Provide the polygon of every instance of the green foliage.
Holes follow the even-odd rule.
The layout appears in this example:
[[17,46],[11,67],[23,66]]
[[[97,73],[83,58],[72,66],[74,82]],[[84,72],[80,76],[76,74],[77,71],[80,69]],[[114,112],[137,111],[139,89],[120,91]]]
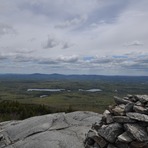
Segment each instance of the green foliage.
[[0,120],[5,120],[9,119],[10,120],[19,119],[23,119],[34,116],[39,115],[47,114],[51,113],[51,111],[50,107],[48,107],[44,105],[40,105],[26,104],[22,104],[17,101],[10,101],[6,100],[1,102],[0,103],[0,118],[1,116]]
[[[27,80],[23,79],[17,80],[19,79],[0,79],[0,121],[15,119],[24,119],[33,116],[52,113],[59,112],[69,112],[79,110],[95,111],[96,112],[102,113],[109,105],[114,103],[113,98],[114,95],[121,96],[125,96],[128,94],[148,94],[147,90],[148,86],[148,81],[142,80],[136,80],[132,81],[130,78],[127,80],[121,78],[120,80],[116,79],[111,79],[89,80],[59,80],[31,80],[27,79]],[[35,88],[62,89],[70,90],[72,91],[54,92],[27,92],[27,89],[31,88]],[[78,89],[91,89],[93,88],[98,88],[104,91],[100,92],[96,92],[92,93],[88,92],[79,92]],[[48,97],[40,98],[41,95],[46,95]]]

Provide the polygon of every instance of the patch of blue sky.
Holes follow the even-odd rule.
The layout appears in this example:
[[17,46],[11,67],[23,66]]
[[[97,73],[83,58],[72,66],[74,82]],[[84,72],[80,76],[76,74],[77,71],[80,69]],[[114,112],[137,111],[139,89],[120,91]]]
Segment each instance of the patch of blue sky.
[[118,59],[119,58],[124,58],[125,59],[129,57],[125,55],[115,55],[111,57]]
[[146,54],[142,54],[144,55],[139,55],[138,58],[143,58],[148,57],[148,55]]
[[84,59],[82,60],[86,61],[90,61],[96,58],[92,56],[86,56],[82,58]]

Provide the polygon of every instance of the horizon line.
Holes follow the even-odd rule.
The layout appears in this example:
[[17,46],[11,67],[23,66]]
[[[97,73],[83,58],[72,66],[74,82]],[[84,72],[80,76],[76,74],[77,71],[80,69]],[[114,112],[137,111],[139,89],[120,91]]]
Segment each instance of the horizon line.
[[118,76],[116,77],[120,76],[123,77],[121,76],[130,77],[148,77],[148,75],[119,75],[121,74],[117,75],[119,74],[114,75],[114,74],[109,75],[103,74],[105,75],[101,74],[69,74],[55,73],[0,73],[0,75],[36,75],[34,74],[38,75],[36,74],[41,75],[62,75],[69,76],[73,75],[82,76],[109,76],[107,77],[112,76]]

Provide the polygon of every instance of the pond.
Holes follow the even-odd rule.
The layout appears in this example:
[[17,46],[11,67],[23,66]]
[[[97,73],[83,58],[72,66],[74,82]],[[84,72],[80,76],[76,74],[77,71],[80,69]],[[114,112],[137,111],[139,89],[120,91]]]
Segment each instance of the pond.
[[[27,91],[38,91],[51,92],[57,92],[66,91],[71,92],[71,90],[59,89],[38,89],[34,88],[36,89],[27,89]],[[97,88],[93,89],[86,89],[88,90],[82,89],[78,89],[78,91],[92,92],[100,92],[103,90],[99,89],[95,89]]]
[[90,89],[86,90],[82,89],[79,89],[79,91],[83,91],[90,92],[101,92],[103,90],[99,89]]
[[55,92],[60,92],[66,90],[64,89],[29,89],[26,91],[42,91]]

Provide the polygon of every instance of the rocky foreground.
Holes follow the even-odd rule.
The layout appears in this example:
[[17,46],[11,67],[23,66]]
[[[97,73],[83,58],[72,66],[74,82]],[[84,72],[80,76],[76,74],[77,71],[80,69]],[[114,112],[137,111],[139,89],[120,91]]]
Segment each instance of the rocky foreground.
[[103,114],[103,116],[99,114],[91,112],[87,112],[79,111],[71,113],[59,113],[33,117],[25,120],[19,121],[9,121],[0,123],[0,148],[148,148],[148,95],[129,95],[123,98],[115,97],[114,99],[116,104],[108,108]]
[[84,144],[83,144],[85,137],[92,125],[94,123],[97,121],[100,122],[101,118],[101,115],[91,112],[83,112],[77,111],[79,112],[67,113],[69,114],[62,113],[52,114],[41,116],[33,117],[25,120],[19,121],[12,121],[4,122],[0,123],[0,148],[84,148]]
[[108,110],[105,111],[101,120],[100,124],[96,124],[92,126],[92,128],[88,133],[84,143],[85,144],[85,148],[148,148],[148,96],[146,95],[129,95],[126,97],[122,98],[116,97],[114,98],[116,105],[112,106],[109,106]]

